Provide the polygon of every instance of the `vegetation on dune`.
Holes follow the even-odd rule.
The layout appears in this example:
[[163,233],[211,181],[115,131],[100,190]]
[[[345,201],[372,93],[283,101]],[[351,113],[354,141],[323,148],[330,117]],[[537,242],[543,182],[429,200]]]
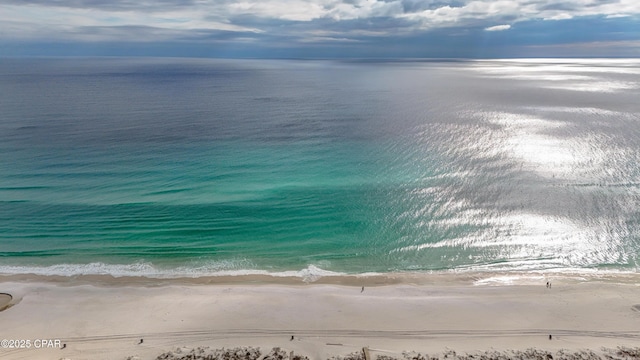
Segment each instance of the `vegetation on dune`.
[[[552,352],[546,350],[528,349],[522,351],[510,350],[502,351],[492,350],[483,352],[459,354],[452,350],[437,354],[430,355],[414,352],[405,352],[399,357],[387,355],[370,355],[371,359],[366,358],[365,352],[356,352],[341,356],[333,357],[327,360],[451,360],[631,360],[640,359],[640,348],[619,347],[615,349],[603,349],[599,352],[588,350],[571,351],[563,350]],[[180,348],[160,355],[155,360],[310,360],[307,356],[300,355],[275,347],[268,353],[263,355],[259,348],[245,347],[226,349],[211,349],[204,346],[189,350]]]

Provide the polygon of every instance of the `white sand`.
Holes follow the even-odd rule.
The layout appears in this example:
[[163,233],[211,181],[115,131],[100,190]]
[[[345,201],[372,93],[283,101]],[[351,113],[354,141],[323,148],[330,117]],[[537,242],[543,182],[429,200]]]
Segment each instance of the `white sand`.
[[[241,279],[240,284],[225,283],[209,284],[179,280],[168,282],[123,279],[100,281],[70,279],[63,281],[45,281],[41,278],[0,277],[0,291],[14,295],[13,306],[0,313],[1,338],[31,341],[31,349],[0,349],[2,359],[123,359],[134,354],[143,359],[154,359],[159,354],[180,347],[208,346],[214,348],[241,346],[259,346],[265,352],[276,346],[316,359],[325,359],[333,354],[345,355],[368,345],[374,355],[399,355],[405,350],[435,353],[450,349],[467,352],[495,349],[524,349],[532,347],[549,350],[614,348],[619,345],[636,346],[640,343],[640,312],[634,306],[640,303],[640,277],[632,275],[620,278],[584,281],[576,278],[558,278],[553,280],[551,289],[546,289],[544,277],[533,277],[508,285],[503,282],[481,281],[475,286],[471,276],[446,275],[438,277],[408,276],[393,284],[371,287],[372,280],[361,280],[367,285],[363,293],[357,279],[352,279],[343,284],[288,284],[295,281],[267,284],[249,278]],[[36,339],[60,340],[67,348],[35,349]]]

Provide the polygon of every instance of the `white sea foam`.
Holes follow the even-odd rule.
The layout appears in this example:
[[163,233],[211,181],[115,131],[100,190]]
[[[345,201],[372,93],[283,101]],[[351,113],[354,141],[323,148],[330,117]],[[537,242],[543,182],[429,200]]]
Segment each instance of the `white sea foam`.
[[487,274],[487,277],[483,277],[473,282],[474,286],[493,286],[516,285],[540,285],[544,284],[546,280],[552,279],[562,281],[569,279],[572,281],[582,281],[606,279],[614,277],[619,280],[623,280],[626,277],[630,276],[635,278],[638,272],[615,269],[609,269],[605,270],[593,268],[573,268],[560,267],[551,269],[539,269],[531,271],[527,271],[503,272],[491,275],[494,271],[484,271],[479,268],[468,269],[469,271]]
[[322,269],[312,264],[301,270],[279,271],[272,272],[258,269],[231,269],[226,265],[215,263],[197,267],[189,267],[161,268],[147,262],[141,262],[130,264],[107,264],[99,262],[85,264],[59,264],[47,266],[30,266],[8,265],[0,266],[0,275],[19,275],[26,274],[44,276],[62,276],[69,277],[85,275],[107,275],[115,277],[142,277],[162,279],[181,278],[194,278],[208,276],[233,276],[262,275],[276,277],[297,277],[306,282],[313,282],[328,276],[345,276],[347,273],[336,272]]
[[45,276],[67,276],[90,275],[111,275],[116,277],[131,276],[146,276],[151,277],[159,274],[158,270],[151,264],[142,262],[130,264],[108,264],[95,262],[86,264],[58,264],[47,266],[34,266],[6,265],[0,266],[0,274],[8,275],[29,274]]
[[540,283],[544,281],[544,276],[525,276],[507,275],[502,276],[494,276],[486,278],[481,279],[474,282],[474,285],[478,286],[487,285],[492,286],[517,285],[515,284],[521,285],[533,283]]
[[[312,283],[325,277],[352,276],[363,278],[385,275],[377,272],[350,274],[326,270],[314,265],[309,265],[302,270],[272,271],[253,269],[238,269],[214,270],[230,264],[213,263],[208,266],[188,267],[161,268],[149,262],[141,262],[130,264],[108,264],[96,262],[87,264],[60,264],[48,266],[18,266],[6,265],[0,266],[0,275],[26,275],[71,277],[93,275],[101,275],[112,276],[116,278],[141,277],[152,279],[167,279],[190,278],[225,276],[242,276],[259,275],[277,278],[300,278],[303,282]],[[447,270],[442,270],[442,273],[462,274],[467,273],[475,273],[480,277],[472,283],[477,286],[531,285],[544,284],[545,279],[552,278],[556,279],[565,278],[575,280],[583,280],[605,278],[613,276],[623,278],[627,275],[633,275],[637,272],[610,269],[604,270],[592,268],[574,268],[558,267],[553,269],[541,267],[524,267],[518,268],[511,266],[497,266],[473,266]],[[433,271],[419,273],[434,275]]]

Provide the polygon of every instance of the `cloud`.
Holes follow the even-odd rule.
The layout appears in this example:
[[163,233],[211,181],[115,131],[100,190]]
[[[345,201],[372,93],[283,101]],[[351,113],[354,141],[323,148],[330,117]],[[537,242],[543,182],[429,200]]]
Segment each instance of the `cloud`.
[[4,0],[3,4],[13,5],[30,6],[32,7],[37,6],[54,8],[85,9],[109,11],[142,11],[149,12],[175,10],[180,8],[193,7],[197,5],[196,0],[100,0]]
[[[231,41],[245,42],[257,40],[264,42],[272,41],[274,47],[321,44],[350,44],[361,47],[376,44],[398,44],[407,39],[415,39],[415,46],[430,49],[441,48],[440,39],[429,35],[445,33],[452,44],[451,37],[455,36],[484,41],[482,37],[511,36],[520,40],[553,41],[547,34],[551,30],[568,41],[574,41],[563,35],[572,31],[552,24],[584,18],[597,24],[637,23],[640,12],[640,2],[636,0],[360,0],[4,0],[0,7],[0,41],[15,43],[21,42],[72,41],[135,42]],[[623,28],[617,27],[618,32],[629,35],[633,39],[597,39],[602,41],[615,40],[634,40],[638,31],[631,26]],[[527,36],[524,24],[544,22],[548,30],[538,27]],[[580,30],[599,36],[586,27]],[[420,43],[420,39],[429,39],[430,43]],[[598,28],[608,34],[608,29]]]
[[488,31],[502,31],[507,30],[511,28],[511,25],[506,24],[504,25],[499,25],[488,27],[487,27],[483,30]]

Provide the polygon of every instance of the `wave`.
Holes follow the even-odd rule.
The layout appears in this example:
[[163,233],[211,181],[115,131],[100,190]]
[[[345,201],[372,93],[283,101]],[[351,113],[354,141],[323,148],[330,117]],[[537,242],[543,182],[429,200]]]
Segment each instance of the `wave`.
[[[637,283],[640,273],[635,269],[558,267],[554,268],[524,268],[485,266],[472,266],[436,271],[416,271],[347,273],[323,269],[315,265],[311,265],[299,270],[272,271],[256,269],[238,269],[239,262],[225,261],[194,267],[182,266],[171,268],[158,266],[148,262],[140,262],[129,264],[110,264],[99,262],[83,264],[59,264],[46,266],[0,265],[0,276],[24,276],[77,278],[81,277],[104,276],[114,278],[145,278],[151,280],[167,280],[192,279],[199,283],[215,283],[218,276],[222,282],[237,281],[222,278],[237,278],[241,282],[248,279],[242,277],[253,276],[264,277],[247,281],[270,282],[269,278],[273,278],[273,282],[281,282],[277,279],[295,278],[305,283],[313,283],[325,278],[330,278],[323,283],[358,285],[368,284],[375,285],[404,283],[409,284],[452,284],[460,281],[477,286],[542,285],[546,280],[553,279],[565,282],[594,280],[621,283]],[[98,278],[85,280],[102,281]]]
[[0,265],[0,275],[21,275],[56,276],[70,277],[92,275],[105,275],[117,278],[126,277],[143,277],[157,279],[191,278],[223,276],[238,276],[259,275],[275,277],[290,277],[299,278],[305,282],[314,282],[324,277],[345,276],[350,274],[322,269],[314,265],[309,265],[305,268],[300,270],[272,271],[253,269],[230,269],[234,265],[218,263],[195,267],[182,266],[173,268],[162,268],[148,262],[139,262],[131,264],[108,264],[100,262],[84,264],[60,264],[44,266]]

